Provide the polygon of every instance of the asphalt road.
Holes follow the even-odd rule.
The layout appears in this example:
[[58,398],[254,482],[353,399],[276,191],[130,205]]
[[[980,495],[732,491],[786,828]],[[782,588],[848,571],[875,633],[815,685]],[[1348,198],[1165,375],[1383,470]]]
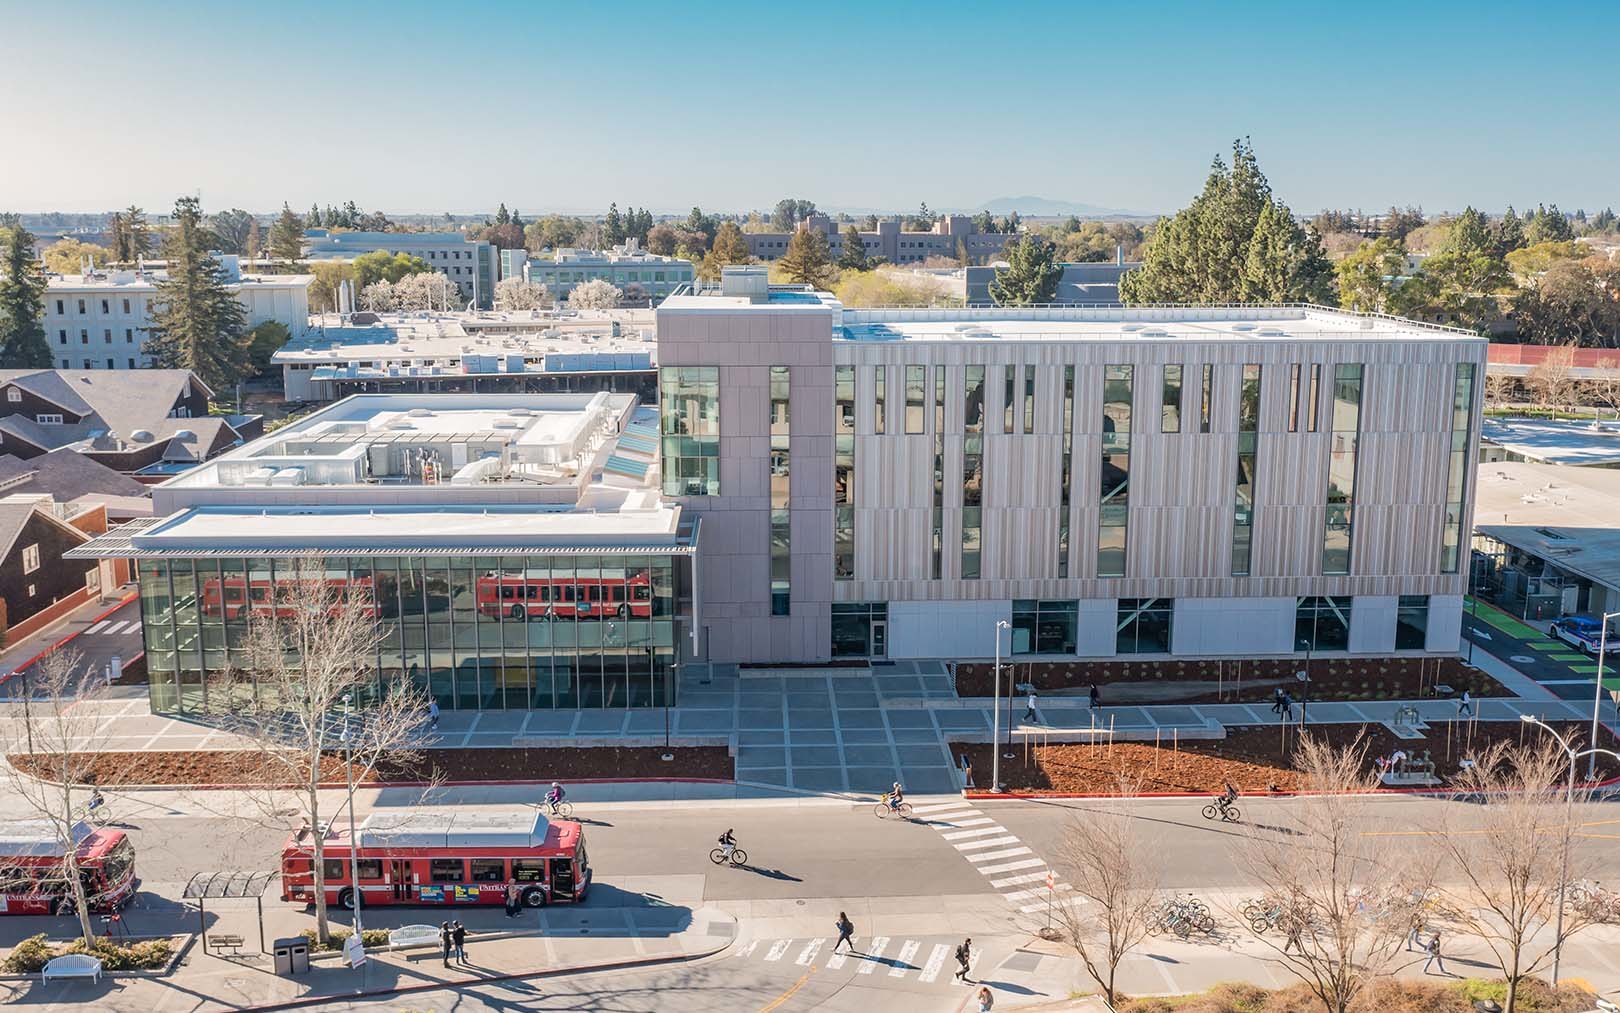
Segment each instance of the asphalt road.
[[[6,665],[0,665],[8,673],[10,664],[22,664],[47,647],[77,630],[63,647],[78,652],[84,665],[93,671],[100,671],[115,654],[126,661],[141,653],[144,649],[138,600],[132,600],[94,623],[86,623],[82,617],[96,616],[104,606],[94,603],[87,604],[67,623],[6,652]],[[38,662],[19,669],[0,685],[0,696],[16,698]]]

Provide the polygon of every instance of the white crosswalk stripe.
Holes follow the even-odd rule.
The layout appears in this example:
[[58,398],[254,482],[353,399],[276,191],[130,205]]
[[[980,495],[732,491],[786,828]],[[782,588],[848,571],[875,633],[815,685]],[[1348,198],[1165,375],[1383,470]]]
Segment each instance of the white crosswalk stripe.
[[980,867],[979,872],[987,875],[992,873],[1007,872],[1045,866],[1044,860],[1036,859],[1023,859],[1016,861],[992,866]]
[[775,941],[767,953],[764,958],[766,961],[773,962],[780,960],[791,944],[792,940],[786,939]]
[[931,825],[952,828],[965,828],[977,826],[991,826],[995,821],[986,817],[975,817],[953,822],[933,820],[923,821]]
[[946,944],[936,944],[931,952],[918,976],[918,980],[922,982],[930,982],[935,981],[944,965],[946,956],[950,953],[950,947]]
[[954,831],[943,833],[942,836],[947,842],[1006,833],[1005,827],[997,826]]
[[129,628],[138,625],[138,621],[122,621],[113,624],[101,632],[106,635],[113,635],[124,632]]
[[[836,949],[829,956],[824,966],[829,970],[836,970],[842,967],[846,962],[850,954],[850,950],[847,943],[844,949]],[[838,945],[835,940],[835,947]]]
[[96,634],[102,631],[105,627],[109,625],[110,620],[103,620],[84,630],[84,634]]
[[1004,836],[957,843],[953,846],[961,852],[1018,843],[1018,837],[1008,835]]
[[740,947],[733,955],[737,958],[745,958],[751,955],[755,951],[759,944],[759,940],[751,940]]
[[[1069,885],[1056,881],[1051,869],[1013,834],[975,809],[961,808],[972,804],[965,801],[931,805],[920,811],[930,813],[932,817],[922,821],[939,829],[941,836],[983,875],[990,877],[990,885],[1023,914],[1044,907],[1050,891],[1073,891]],[[1065,903],[1084,902],[1071,900]]]
[[1004,887],[1043,881],[1047,875],[1044,871],[1035,873],[1027,873],[1000,879],[992,880],[989,884],[994,888],[999,889]]
[[902,977],[914,967],[910,966],[910,962],[917,952],[921,944],[915,940],[906,940],[903,944],[895,959],[896,961],[889,971],[889,977]]
[[968,861],[975,863],[1032,854],[1031,848],[1020,846],[990,852],[964,855]]
[[858,974],[866,975],[871,974],[877,969],[882,954],[889,941],[889,937],[879,936],[873,938],[864,956],[866,959],[858,969]]
[[964,800],[944,803],[937,803],[914,807],[914,813],[920,815],[973,808],[971,803]]
[[806,966],[813,960],[825,941],[819,937],[810,941],[796,959],[795,963],[800,966]]

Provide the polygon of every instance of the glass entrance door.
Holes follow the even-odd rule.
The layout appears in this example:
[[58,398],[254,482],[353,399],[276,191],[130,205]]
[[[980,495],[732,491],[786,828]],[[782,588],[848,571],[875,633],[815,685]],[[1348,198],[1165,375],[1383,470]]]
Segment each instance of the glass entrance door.
[[870,656],[874,659],[885,659],[887,655],[887,625],[886,620],[872,620],[870,628]]

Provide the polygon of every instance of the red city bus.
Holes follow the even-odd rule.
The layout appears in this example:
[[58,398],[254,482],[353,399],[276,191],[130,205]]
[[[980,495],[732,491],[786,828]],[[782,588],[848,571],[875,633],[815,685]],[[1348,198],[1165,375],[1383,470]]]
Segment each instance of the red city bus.
[[[201,596],[201,611],[204,616],[222,616],[228,620],[238,620],[246,613],[260,617],[289,617],[292,610],[276,603],[275,586],[269,579],[224,578],[212,577],[204,581]],[[336,592],[344,593],[351,587],[359,589],[370,603],[373,581],[368,575],[354,579],[330,578],[325,583]],[[367,609],[375,616],[377,607],[373,602]]]
[[[9,821],[0,832],[0,914],[56,914],[61,910],[72,910],[71,894],[64,876],[62,846],[53,823],[43,820]],[[92,912],[116,911],[131,900],[137,887],[134,846],[123,831],[93,827],[81,821],[72,829],[77,845],[77,862]]]
[[[503,904],[507,880],[517,881],[524,907],[583,900],[592,880],[581,826],[578,822],[549,820],[537,809],[527,807],[517,810],[433,808],[372,814],[357,830],[358,891],[364,906]],[[313,904],[312,831],[305,826],[290,838],[282,853],[282,900]],[[350,877],[350,843],[347,831],[328,830],[324,839],[324,890],[327,903],[352,908],[357,891]]]
[[477,579],[475,595],[479,611],[490,617],[503,615],[521,620],[549,615],[559,618],[585,618],[607,616],[650,618],[652,614],[652,591],[649,571],[640,570],[623,577],[582,579],[571,576],[528,576],[517,574],[484,574]]

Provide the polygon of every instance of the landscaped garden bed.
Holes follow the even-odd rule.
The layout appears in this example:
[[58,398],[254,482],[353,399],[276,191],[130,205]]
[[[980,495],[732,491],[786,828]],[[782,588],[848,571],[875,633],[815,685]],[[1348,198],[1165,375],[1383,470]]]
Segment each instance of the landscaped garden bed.
[[[1057,661],[1004,663],[1015,684],[1032,684],[1040,694],[1083,696],[1095,684],[1105,704],[1268,702],[1279,686],[1299,700],[1306,690],[1295,674],[1308,666],[1302,659],[1278,659]],[[1475,697],[1513,696],[1490,676],[1454,658],[1379,657],[1375,658],[1313,658],[1308,665],[1311,699],[1354,700],[1416,699],[1434,695],[1435,685],[1448,686],[1454,694],[1468,690]],[[993,695],[993,663],[965,662],[956,665],[956,692],[965,697]],[[1002,692],[1007,693],[1004,670]]]
[[43,932],[20,941],[0,963],[0,969],[9,974],[37,974],[53,958],[73,954],[88,954],[101,959],[104,972],[144,970],[153,971],[165,969],[178,948],[178,939],[169,937],[123,942],[97,938],[89,948],[81,937],[68,942],[52,942]]
[[[424,750],[416,764],[407,766],[386,764],[354,771],[356,783],[405,783],[429,780],[436,775],[446,781],[561,780],[671,778],[733,779],[734,767],[728,748],[718,746],[674,748],[605,746],[585,748],[457,748]],[[261,759],[250,750],[194,750],[186,751],[108,752],[97,755],[91,768],[102,785],[214,785],[259,784],[263,778]],[[48,778],[51,758],[38,754],[13,754],[7,760],[25,772]],[[338,786],[345,784],[346,770],[342,755],[330,754],[322,758],[322,783]],[[669,761],[660,759],[667,752],[675,758]]]
[[[1291,759],[1298,744],[1298,725],[1230,727],[1222,740],[1163,740],[1159,746],[1140,742],[1058,743],[1042,746],[1015,742],[999,766],[1002,780],[1009,791],[1087,794],[1111,791],[1121,770],[1145,792],[1218,793],[1228,781],[1243,792],[1296,791],[1302,784]],[[1338,745],[1364,741],[1369,762],[1400,749],[1415,759],[1428,750],[1442,781],[1457,771],[1459,763],[1499,741],[1530,742],[1548,733],[1520,722],[1460,722],[1429,725],[1426,739],[1400,739],[1381,725],[1331,724],[1309,726],[1309,733]],[[980,789],[991,787],[992,745],[952,742],[952,754],[969,756]],[[1590,727],[1576,721],[1553,726],[1574,741],[1582,741]],[[1600,778],[1620,777],[1620,764],[1600,755],[1598,769]],[[1600,745],[1616,749],[1616,737],[1601,729]]]
[[[1376,982],[1349,1005],[1349,1013],[1475,1013],[1474,1002],[1482,999],[1505,1003],[1505,986],[1502,982],[1473,979],[1441,983],[1385,978]],[[1304,983],[1273,991],[1246,983],[1227,983],[1200,994],[1127,1000],[1116,1005],[1120,1013],[1292,1013],[1321,1008],[1321,1004]],[[1594,1008],[1594,994],[1581,987],[1565,984],[1556,991],[1538,979],[1526,978],[1519,985],[1516,1008],[1522,1013],[1583,1013]]]

